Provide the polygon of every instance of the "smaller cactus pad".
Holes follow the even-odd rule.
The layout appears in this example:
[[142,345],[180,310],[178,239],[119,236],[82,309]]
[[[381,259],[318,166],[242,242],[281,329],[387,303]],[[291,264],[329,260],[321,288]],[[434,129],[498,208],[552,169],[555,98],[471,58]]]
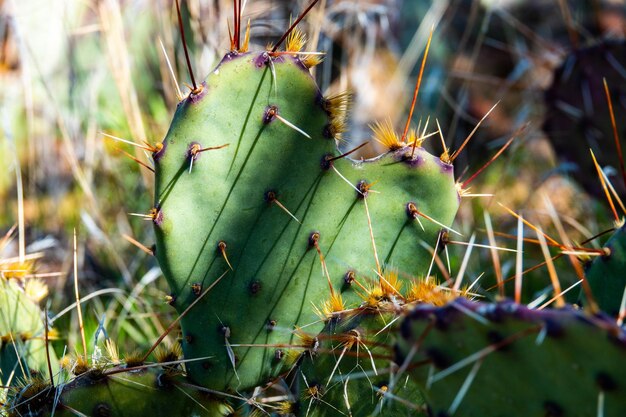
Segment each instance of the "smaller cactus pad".
[[10,417],[33,415],[42,417],[51,416],[61,417],[80,416],[107,417],[111,416],[124,417],[194,416],[221,417],[232,415],[233,410],[230,406],[215,398],[190,386],[182,375],[157,367],[129,370],[122,368],[93,369],[64,384],[52,388],[46,381],[38,379],[28,380],[18,393],[6,407]]
[[407,363],[410,374],[416,377],[425,389],[425,396],[434,416],[478,417],[489,416],[528,417],[563,416],[574,417],[593,416],[618,417],[626,414],[626,333],[607,316],[593,316],[572,309],[536,311],[510,302],[494,304],[474,303],[459,299],[443,307],[417,306],[401,324],[397,355],[398,364]]
[[[7,384],[10,379],[14,382],[23,376],[30,376],[33,371],[47,373],[47,360],[44,341],[44,317],[39,305],[28,297],[16,280],[7,280],[0,278],[0,382]],[[56,356],[51,348],[50,355],[53,369],[57,368]]]
[[618,317],[626,288],[626,231],[625,226],[620,226],[603,246],[609,251],[607,255],[595,258],[586,268],[585,274],[588,281],[594,298],[601,310],[614,317]]

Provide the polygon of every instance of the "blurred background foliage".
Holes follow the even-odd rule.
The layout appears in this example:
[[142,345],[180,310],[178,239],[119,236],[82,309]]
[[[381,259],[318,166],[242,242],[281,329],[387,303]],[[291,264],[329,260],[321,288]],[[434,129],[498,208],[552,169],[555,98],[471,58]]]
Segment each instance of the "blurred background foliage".
[[[323,92],[353,91],[354,99],[346,149],[370,140],[358,157],[376,156],[383,149],[370,139],[370,124],[388,119],[399,131],[404,125],[422,55],[431,27],[435,30],[414,122],[434,133],[440,124],[447,148],[457,149],[483,116],[498,103],[456,162],[457,177],[468,179],[512,136],[517,136],[511,148],[472,183],[472,191],[483,196],[465,199],[454,228],[477,243],[489,244],[487,223],[493,223],[496,244],[513,249],[517,220],[497,203],[508,206],[551,234],[558,236],[546,207],[546,195],[556,209],[570,239],[579,243],[613,226],[612,217],[590,157],[591,147],[618,192],[624,193],[603,84],[605,78],[611,92],[619,136],[626,139],[626,7],[623,0],[481,0],[323,0],[302,24],[309,37],[308,50],[326,51],[325,61],[314,70]],[[53,317],[73,302],[73,230],[77,233],[78,272],[82,295],[90,297],[86,304],[87,330],[93,338],[99,326],[118,336],[118,344],[134,347],[151,344],[171,319],[171,310],[165,302],[167,290],[154,259],[146,252],[154,242],[150,222],[130,213],[147,213],[152,205],[152,173],[123,153],[149,163],[143,150],[106,138],[103,133],[137,141],[159,142],[164,136],[178,100],[164,53],[168,55],[184,95],[188,76],[172,0],[0,0],[0,233],[9,233],[14,225],[19,227],[0,248],[0,269],[8,276],[22,246],[28,258],[35,260],[26,273],[46,281],[50,294],[45,300]],[[196,77],[209,73],[229,48],[227,21],[232,18],[232,0],[180,0]],[[252,49],[259,49],[280,36],[290,21],[309,3],[301,0],[248,0],[243,19],[251,19]],[[465,272],[470,280],[482,277],[477,292],[492,298],[497,292],[489,290],[498,275],[505,278],[514,274],[515,254],[474,248]],[[524,301],[535,300],[551,288],[544,268],[525,277]],[[442,278],[457,274],[467,246],[450,243],[438,274]],[[54,323],[69,336],[58,341],[56,347],[77,346],[73,309]],[[524,266],[528,268],[544,261],[539,247],[525,247]],[[572,269],[563,258],[559,274],[564,287],[577,279]],[[436,134],[425,145],[439,155],[444,147]],[[143,250],[130,241],[142,242]]]

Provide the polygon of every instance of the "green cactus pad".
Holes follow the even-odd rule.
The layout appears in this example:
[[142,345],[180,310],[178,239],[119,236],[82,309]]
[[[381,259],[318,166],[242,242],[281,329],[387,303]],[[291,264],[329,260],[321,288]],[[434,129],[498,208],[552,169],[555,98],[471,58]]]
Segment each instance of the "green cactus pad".
[[148,416],[152,417],[167,416],[197,416],[220,417],[231,415],[233,409],[223,402],[189,386],[184,377],[166,372],[158,366],[139,370],[125,370],[121,368],[110,368],[105,371],[107,375],[101,371],[93,370],[82,375],[69,382],[53,388],[39,381],[29,382],[7,406],[8,416],[20,416],[31,415],[29,410],[37,410],[37,416],[82,416],[105,417],[111,416],[122,417]]
[[[44,323],[41,309],[35,302],[28,298],[16,281],[0,279],[0,381],[4,384],[8,383],[10,378],[15,383],[20,377],[30,375],[32,371],[43,372],[47,373],[47,360],[44,341]],[[50,348],[50,354],[53,370],[58,368],[55,353]]]
[[398,321],[393,322],[397,315],[391,311],[386,313],[365,309],[358,309],[340,314],[329,322],[323,332],[318,336],[319,346],[313,351],[304,353],[302,364],[298,372],[299,396],[298,415],[314,417],[343,415],[357,417],[380,415],[387,415],[396,417],[424,415],[425,407],[418,387],[413,378],[405,378],[400,381],[393,380],[397,367],[394,361],[392,348],[394,344]]
[[604,245],[610,252],[607,256],[596,257],[588,266],[585,272],[586,277],[588,281],[594,298],[601,310],[615,317],[619,314],[626,287],[626,276],[623,271],[626,271],[626,231],[625,226],[620,227]]
[[[174,307],[181,312],[226,271],[226,277],[182,319],[184,353],[187,358],[208,358],[187,367],[194,381],[222,390],[246,389],[257,385],[278,374],[281,366],[275,355],[276,346],[294,343],[293,328],[313,323],[306,331],[317,332],[324,326],[313,313],[312,304],[319,305],[329,297],[329,288],[320,259],[322,254],[334,289],[340,290],[347,272],[354,271],[361,281],[379,280],[364,199],[365,194],[380,267],[399,266],[401,278],[426,272],[432,255],[420,242],[435,246],[441,226],[422,218],[423,231],[413,210],[407,211],[407,203],[446,226],[452,223],[459,201],[451,167],[420,148],[403,148],[370,161],[327,160],[338,153],[334,138],[342,128],[331,102],[323,98],[308,71],[298,59],[284,54],[271,59],[267,53],[229,54],[206,79],[202,93],[181,101],[161,150],[155,154],[156,188],[154,222],[157,239],[156,256],[171,287]],[[349,307],[356,307],[362,300],[350,288],[343,295]],[[201,149],[227,145],[223,148],[196,152]]]
[[616,417],[626,415],[626,334],[613,320],[602,316],[592,316],[573,309],[536,311],[510,302],[495,304],[474,303],[459,299],[444,307],[436,308],[421,306],[413,310],[401,326],[401,336],[397,351],[398,363],[410,362],[409,373],[417,378],[425,388],[426,399],[434,416],[476,417],[489,416],[525,417],[566,416],[571,417],[594,416]]

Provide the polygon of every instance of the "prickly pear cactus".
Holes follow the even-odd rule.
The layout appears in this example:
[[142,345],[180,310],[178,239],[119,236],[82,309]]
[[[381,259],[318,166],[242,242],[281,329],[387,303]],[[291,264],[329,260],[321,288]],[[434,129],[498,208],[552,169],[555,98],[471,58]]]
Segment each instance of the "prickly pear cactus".
[[409,373],[417,378],[425,389],[425,396],[434,416],[482,416],[486,415],[527,416],[621,416],[626,414],[626,403],[623,399],[626,376],[623,365],[626,360],[626,334],[610,317],[589,315],[572,309],[537,311],[509,302],[494,304],[474,303],[459,299],[444,307],[439,308],[423,305],[416,307],[402,323],[396,358],[398,364],[408,364]]
[[230,415],[234,410],[222,401],[212,398],[207,394],[189,386],[181,375],[156,367],[133,370],[127,370],[122,367],[103,369],[94,369],[68,383],[54,387],[50,386],[49,382],[40,379],[30,380],[22,386],[12,403],[12,407],[8,409],[8,415],[12,417],[31,415],[46,416],[83,416],[104,417],[108,416],[131,417],[143,415],[157,416],[186,416],[199,415],[211,417],[222,417]]
[[[302,35],[292,31],[286,51],[269,50],[249,53],[235,45],[213,72],[179,104],[164,142],[154,146],[155,198],[151,214],[156,236],[156,256],[171,289],[170,302],[179,312],[185,363],[184,370],[140,363],[88,363],[87,358],[78,358],[58,387],[31,377],[10,400],[8,413],[48,415],[232,415],[231,405],[203,394],[208,392],[239,406],[240,416],[267,410],[281,414],[328,416],[340,410],[356,417],[387,411],[400,415],[412,415],[423,407],[416,385],[409,380],[395,386],[392,397],[385,388],[394,383],[391,349],[395,323],[407,304],[423,301],[415,279],[428,275],[442,235],[454,219],[460,200],[447,150],[442,158],[426,153],[416,132],[400,136],[380,123],[374,130],[374,138],[385,145],[388,152],[369,160],[350,160],[336,148],[346,125],[348,94],[323,97],[308,69],[320,60],[302,53]],[[282,407],[255,403],[257,394],[269,388],[281,392]],[[295,400],[282,384],[289,380],[302,388]],[[320,392],[307,379],[327,382]],[[306,355],[318,357],[307,363]],[[365,391],[370,401],[361,400]]]
[[[41,310],[35,301],[29,298],[16,280],[6,280],[0,276],[0,380],[4,386],[25,376],[30,376],[32,372],[48,372],[44,340],[44,321]],[[57,369],[55,352],[50,351],[51,359],[53,369]]]
[[587,266],[585,273],[591,289],[594,298],[601,310],[614,317],[618,317],[620,313],[621,307],[624,302],[624,293],[626,290],[626,277],[623,272],[626,271],[626,233],[625,226],[623,225],[617,229],[609,240],[603,245],[607,253],[605,256],[597,257],[590,263]]
[[398,368],[394,362],[391,348],[394,342],[397,331],[397,315],[399,311],[384,311],[365,308],[351,310],[336,316],[328,322],[325,328],[316,338],[317,345],[303,355],[301,366],[297,375],[298,386],[300,394],[296,409],[301,416],[325,416],[350,415],[354,417],[375,415],[410,416],[425,411],[422,397],[419,389],[413,378],[405,378],[401,381],[393,381]]
[[[335,300],[348,275],[379,281],[377,275],[389,266],[400,265],[402,275],[425,273],[432,255],[420,243],[435,247],[440,229],[452,223],[459,201],[451,167],[419,147],[401,146],[371,161],[331,160],[338,155],[335,143],[344,127],[346,96],[323,98],[303,61],[288,53],[229,53],[205,81],[202,89],[181,102],[161,149],[154,154],[156,181],[154,222],[157,239],[156,255],[171,288],[172,304],[181,313],[226,271],[224,278],[181,320],[185,357],[207,359],[187,366],[192,380],[220,390],[248,389],[277,374],[282,366],[275,356],[276,346],[294,343],[294,328],[305,325],[312,334],[322,328],[310,304],[320,305],[336,289]],[[341,308],[362,302],[354,290],[346,290]],[[418,218],[423,213],[434,221]]]

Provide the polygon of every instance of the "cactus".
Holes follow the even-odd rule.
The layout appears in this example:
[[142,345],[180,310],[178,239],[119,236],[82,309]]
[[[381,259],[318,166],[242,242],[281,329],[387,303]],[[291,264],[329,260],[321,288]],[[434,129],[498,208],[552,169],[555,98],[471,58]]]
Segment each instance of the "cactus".
[[[455,299],[466,293],[437,285],[429,272],[458,209],[463,186],[455,183],[451,157],[447,150],[438,158],[420,147],[425,133],[395,133],[391,124],[375,123],[373,136],[387,151],[374,159],[352,160],[336,146],[345,129],[349,94],[324,97],[308,69],[319,62],[316,54],[302,52],[305,38],[297,29],[285,34],[286,51],[273,47],[250,53],[246,42],[239,44],[240,21],[236,21],[231,50],[201,84],[194,83],[191,93],[179,103],[164,142],[144,147],[153,151],[155,182],[154,206],[149,215],[156,235],[155,254],[171,289],[168,300],[179,314],[185,367],[176,351],[155,354],[157,364],[144,363],[149,354],[128,355],[123,365],[108,340],[108,357],[62,359],[62,372],[48,380],[32,374],[12,393],[4,410],[10,415],[110,415],[307,416],[393,416],[432,415],[479,416],[492,409],[512,415],[591,415],[600,409],[606,416],[624,414],[626,406],[620,396],[626,377],[613,366],[623,360],[626,337],[622,328],[606,317],[572,309],[537,311],[509,302],[488,304]],[[607,282],[622,275],[622,228],[608,244],[611,253],[592,262],[586,273],[604,311],[618,313],[624,285]],[[28,334],[42,335],[41,311],[20,306],[19,322],[32,316],[39,326]],[[39,349],[33,368],[42,368],[42,341],[32,338],[24,346]],[[6,282],[5,294],[21,294],[15,283]],[[564,386],[564,381],[576,381],[581,388]],[[155,347],[175,326],[170,325]],[[23,332],[15,322],[10,331]]]
[[[44,341],[45,337],[44,320],[41,310],[37,304],[24,290],[15,279],[5,279],[0,276],[0,380],[4,385],[40,372],[48,372],[46,349]],[[54,352],[49,351],[51,367],[56,369],[56,358]],[[27,289],[32,289],[33,280],[25,280]]]
[[624,294],[626,290],[626,278],[623,273],[626,269],[626,257],[625,226],[621,225],[613,234],[609,240],[605,243],[604,247],[607,252],[605,256],[598,257],[588,264],[585,273],[594,298],[601,310],[614,317],[619,317],[621,313],[621,307],[624,302]]
[[[282,346],[297,353],[310,347],[297,338],[306,332],[314,335],[322,330],[325,321],[340,312],[362,305],[374,313],[380,304],[414,297],[409,278],[423,275],[430,267],[442,232],[454,219],[460,199],[449,160],[428,154],[421,146],[422,138],[412,131],[401,137],[381,123],[375,129],[375,138],[389,150],[378,158],[356,161],[339,152],[336,144],[344,130],[349,94],[323,97],[308,69],[320,61],[313,55],[301,53],[305,37],[296,28],[287,38],[286,52],[273,48],[251,53],[234,38],[231,50],[200,86],[195,84],[191,93],[179,103],[165,141],[152,147],[155,176],[155,202],[150,214],[156,234],[156,257],[170,286],[170,304],[179,311],[186,373],[173,376],[160,370],[127,361],[126,367],[88,362],[79,356],[69,368],[69,379],[55,387],[31,377],[9,403],[9,412],[37,411],[41,415],[69,413],[138,415],[137,404],[151,404],[150,413],[194,414],[201,407],[214,408],[210,399],[173,389],[186,384],[213,392],[239,393],[270,384],[295,363],[275,354]],[[379,326],[376,314],[354,323],[347,323],[346,332],[359,322]],[[216,415],[229,410],[221,401],[216,404]],[[239,413],[255,413],[248,401]],[[357,398],[362,381],[350,390]],[[165,391],[171,400],[164,404]]]
[[[337,152],[335,142],[344,124],[346,96],[323,98],[301,59],[289,53],[229,53],[206,79],[201,90],[180,103],[167,136],[155,155],[156,195],[153,216],[157,241],[156,257],[171,287],[172,305],[181,313],[222,273],[229,271],[224,279],[182,319],[184,356],[208,359],[188,366],[192,380],[219,389],[248,389],[278,373],[272,348],[250,346],[290,344],[296,327],[317,321],[310,303],[318,304],[343,284],[346,274],[358,274],[378,280],[377,274],[389,266],[400,265],[403,274],[417,274],[427,270],[432,256],[419,242],[435,247],[441,225],[448,226],[453,219],[459,202],[451,167],[419,147],[414,148],[398,142],[389,153],[368,161],[331,160]],[[342,293],[344,304],[354,306],[361,301],[353,290]],[[436,219],[437,223],[417,219],[421,213]],[[310,327],[308,331],[321,330],[321,324]]]
[[425,394],[433,416],[483,416],[490,409],[490,415],[525,416],[587,416],[594,415],[617,416],[626,414],[623,389],[626,385],[626,374],[619,369],[626,357],[626,333],[612,319],[603,315],[595,316],[572,309],[537,311],[509,302],[490,304],[470,302],[460,299],[440,308],[423,305],[416,307],[401,325],[401,337],[397,349],[397,363],[404,364],[410,362],[409,373],[417,378],[425,389]]
[[381,282],[369,290],[367,299],[360,307],[326,315],[324,329],[317,335],[300,331],[298,335],[302,347],[298,349],[290,348],[280,350],[280,356],[291,358],[301,351],[297,365],[290,370],[285,379],[296,393],[293,402],[284,407],[299,416],[334,416],[340,414],[356,417],[380,415],[406,416],[420,414],[426,410],[419,387],[413,379],[406,376],[400,380],[396,378],[399,370],[393,354],[393,348],[398,332],[400,319],[418,303],[427,303],[431,305],[443,305],[460,296],[466,296],[465,292],[455,292],[437,285],[432,279],[414,279],[408,289],[401,294],[397,276],[392,272],[386,274]]
[[391,348],[396,337],[398,310],[389,309],[385,311],[367,308],[360,308],[342,313],[329,320],[326,327],[316,338],[318,344],[303,355],[302,362],[297,375],[297,385],[300,391],[299,402],[295,408],[301,415],[320,416],[350,415],[354,417],[380,414],[398,416],[414,415],[423,409],[423,401],[418,387],[412,378],[404,380],[396,385],[392,393],[388,388],[393,385],[393,378],[397,368],[393,361]]
[[42,415],[67,416],[86,415],[96,417],[114,416],[127,417],[142,415],[161,416],[179,415],[184,416],[199,415],[213,417],[225,417],[232,413],[232,408],[223,402],[186,384],[185,378],[170,370],[157,367],[138,369],[126,369],[122,366],[103,369],[94,368],[69,382],[54,387],[40,379],[29,380],[19,390],[8,409],[8,416]]

